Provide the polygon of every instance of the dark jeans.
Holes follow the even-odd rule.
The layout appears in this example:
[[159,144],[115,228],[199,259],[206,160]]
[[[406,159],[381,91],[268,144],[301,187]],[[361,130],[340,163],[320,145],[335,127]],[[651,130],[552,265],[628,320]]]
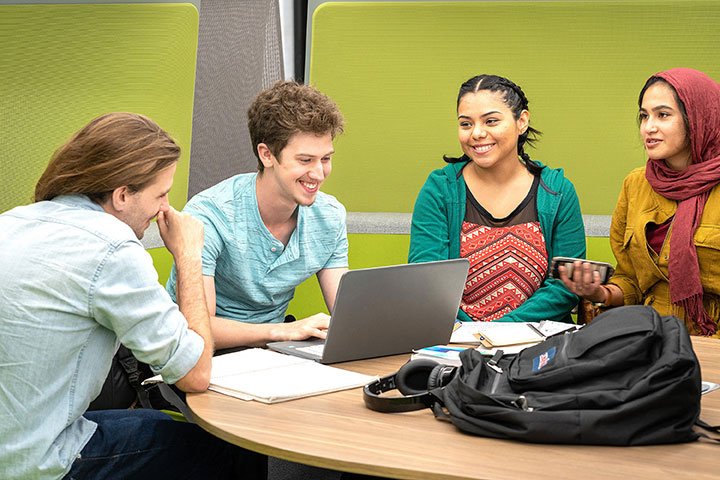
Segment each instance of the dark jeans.
[[196,425],[172,420],[168,415],[159,411],[139,409],[135,410],[110,410],[86,412],[84,417],[98,424],[98,428],[72,465],[65,479],[154,479],[166,478],[179,479],[197,479],[266,478],[267,464],[265,457],[232,445],[206,432]]

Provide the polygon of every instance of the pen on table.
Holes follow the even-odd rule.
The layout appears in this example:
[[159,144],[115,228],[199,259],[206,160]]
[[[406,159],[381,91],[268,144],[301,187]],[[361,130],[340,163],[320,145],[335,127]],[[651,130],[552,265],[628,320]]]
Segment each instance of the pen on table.
[[535,333],[539,334],[542,338],[546,338],[548,336],[546,335],[534,325],[531,323],[529,322],[525,324],[532,329]]

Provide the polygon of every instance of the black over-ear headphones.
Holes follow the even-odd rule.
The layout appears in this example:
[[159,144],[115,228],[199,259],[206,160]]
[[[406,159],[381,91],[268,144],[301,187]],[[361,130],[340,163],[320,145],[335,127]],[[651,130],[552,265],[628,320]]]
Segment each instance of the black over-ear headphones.
[[[442,364],[430,359],[418,359],[410,361],[404,365],[394,374],[382,378],[365,386],[363,392],[364,403],[368,409],[383,412],[403,412],[432,407],[436,400],[428,391],[447,385],[454,376],[458,367]],[[397,388],[405,397],[381,397],[379,394]]]

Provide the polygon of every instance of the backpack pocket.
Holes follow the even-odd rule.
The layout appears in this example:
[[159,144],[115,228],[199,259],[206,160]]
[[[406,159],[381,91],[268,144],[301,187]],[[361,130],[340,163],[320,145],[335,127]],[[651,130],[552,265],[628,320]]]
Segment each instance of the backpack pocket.
[[650,307],[638,306],[617,307],[598,316],[592,323],[575,332],[549,338],[545,341],[524,350],[511,362],[508,368],[508,382],[517,393],[530,389],[541,391],[547,389],[551,390],[566,384],[577,384],[608,373],[627,370],[633,367],[650,363],[659,355],[658,349],[662,334],[660,318],[656,311]]

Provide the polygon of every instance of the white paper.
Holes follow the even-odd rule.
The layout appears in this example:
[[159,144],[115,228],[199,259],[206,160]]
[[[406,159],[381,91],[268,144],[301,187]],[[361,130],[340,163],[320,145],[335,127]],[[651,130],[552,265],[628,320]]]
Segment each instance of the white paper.
[[477,327],[476,327],[479,322],[461,322],[461,325],[453,331],[450,339],[450,343],[469,344],[471,345],[475,344],[479,344],[479,339],[472,334],[477,333]]
[[209,389],[240,398],[249,398],[267,403],[271,403],[363,386],[378,378],[320,364],[313,361],[261,349],[249,349],[213,358],[213,370]]
[[548,320],[544,320],[539,323],[538,328],[543,334],[547,337],[566,331],[574,331],[582,327],[574,324],[552,321]]
[[[511,341],[514,338],[527,338],[528,327],[527,323],[511,322],[461,322],[461,326],[454,330],[451,336],[450,343],[458,343],[463,344],[476,345],[481,342],[474,334],[487,332],[502,339]],[[546,337],[559,333],[566,330],[571,331],[579,328],[575,325],[566,323],[545,320],[541,322],[531,324],[535,327]],[[518,350],[510,352],[509,346],[502,349],[507,353],[516,353],[529,345],[526,344]],[[538,338],[536,343],[542,340],[542,338]]]
[[[543,339],[541,335],[531,328],[525,323],[503,322],[462,322],[462,325],[453,332],[450,342],[455,343],[477,344],[481,342],[474,334],[484,334],[494,339],[492,343],[506,344],[529,343],[537,343]],[[537,323],[533,325],[537,328]]]
[[212,364],[211,383],[218,379],[229,375],[233,375],[286,366],[306,361],[304,359],[287,355],[279,354],[273,351],[257,348],[253,348],[213,357]]

